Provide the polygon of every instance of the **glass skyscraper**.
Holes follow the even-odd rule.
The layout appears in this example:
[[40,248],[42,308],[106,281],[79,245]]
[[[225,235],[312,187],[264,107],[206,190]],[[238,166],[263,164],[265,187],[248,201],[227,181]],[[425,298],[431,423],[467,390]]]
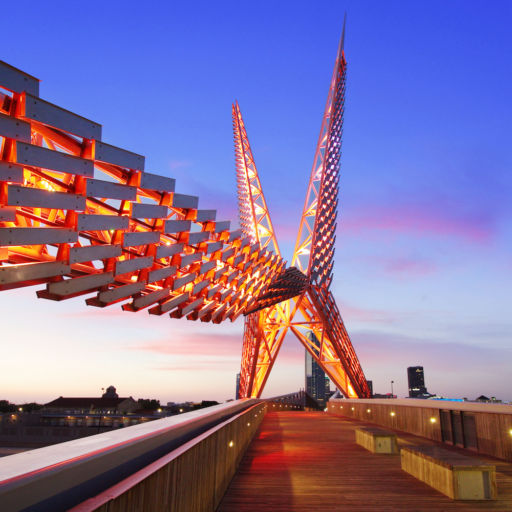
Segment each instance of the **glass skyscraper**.
[[424,374],[424,370],[422,366],[415,366],[413,367],[408,367],[407,370],[408,379],[409,397],[414,398],[424,398],[426,395],[430,396],[425,386]]
[[[323,370],[310,353],[306,349],[305,360],[305,387],[306,391],[318,404],[322,408],[324,408],[330,396],[330,381]],[[308,338],[318,347],[319,345],[318,341],[314,333],[310,331],[308,334]]]

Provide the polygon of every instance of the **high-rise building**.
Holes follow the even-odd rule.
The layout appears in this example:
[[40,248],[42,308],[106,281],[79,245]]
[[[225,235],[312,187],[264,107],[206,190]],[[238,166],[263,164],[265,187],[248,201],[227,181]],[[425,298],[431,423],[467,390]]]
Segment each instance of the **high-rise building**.
[[367,380],[367,384],[369,388],[370,392],[370,397],[373,397],[373,382],[371,380]]
[[425,398],[430,396],[425,386],[424,374],[424,370],[422,366],[407,367],[408,383],[409,393],[409,397],[414,398]]
[[[312,398],[316,400],[320,407],[324,408],[330,396],[330,381],[329,379],[310,353],[306,350],[305,363],[305,385],[306,391]],[[315,343],[316,346],[320,346],[314,333],[310,331],[308,334],[308,338]]]

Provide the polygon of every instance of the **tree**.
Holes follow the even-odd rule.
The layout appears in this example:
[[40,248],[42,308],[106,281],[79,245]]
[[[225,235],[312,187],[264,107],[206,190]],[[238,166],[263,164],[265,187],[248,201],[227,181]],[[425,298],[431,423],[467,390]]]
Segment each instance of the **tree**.
[[5,413],[10,412],[14,412],[16,411],[16,407],[15,404],[13,404],[6,400],[0,400],[0,412]]
[[26,403],[18,405],[17,408],[21,407],[23,412],[30,412],[39,410],[45,407],[41,404],[40,404],[33,402],[29,402],[31,403]]
[[140,409],[151,410],[155,410],[159,408],[160,408],[160,401],[155,399],[138,399],[138,404]]

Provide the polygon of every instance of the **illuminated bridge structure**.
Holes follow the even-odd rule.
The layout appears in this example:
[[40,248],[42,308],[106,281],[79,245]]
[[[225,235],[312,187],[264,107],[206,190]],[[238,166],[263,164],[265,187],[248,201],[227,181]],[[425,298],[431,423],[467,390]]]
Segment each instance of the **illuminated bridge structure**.
[[[216,211],[199,209],[198,198],[175,192],[175,180],[145,171],[144,157],[102,142],[101,125],[39,98],[39,80],[0,61],[0,291],[39,284],[38,297],[59,301],[83,295],[88,305],[97,307],[120,306],[127,312],[146,310],[152,314],[216,323],[245,316],[239,400],[220,405],[0,458],[0,511],[5,512],[91,512],[172,511],[225,512],[249,510],[382,510],[489,510],[489,502],[455,503],[400,471],[399,457],[372,455],[356,445],[353,431],[358,425],[375,424],[397,431],[408,446],[421,442],[451,444],[495,459],[499,493],[492,510],[512,510],[512,414],[507,405],[436,403],[424,400],[367,400],[369,389],[330,289],[333,267],[346,70],[342,36],[336,58],[291,266],[282,259],[238,103],[232,105],[241,230],[231,231],[229,222],[216,220]],[[312,355],[348,400],[331,400],[325,412],[310,412],[304,391],[266,400],[259,399],[287,332],[292,332]]]
[[0,61],[0,290],[41,284],[37,297],[59,301],[83,295],[87,304],[96,307],[121,306],[124,311],[135,312],[145,309],[151,314],[218,323],[245,315],[239,398],[259,398],[288,331],[301,341],[346,398],[369,397],[369,387],[330,289],[333,269],[346,72],[342,35],[337,53],[291,266],[282,259],[238,103],[232,106],[241,230],[230,231],[230,221],[218,221],[215,210],[199,209],[199,198],[175,192],[175,180],[146,171],[143,156],[103,142],[101,125],[48,102],[39,96],[39,80]]

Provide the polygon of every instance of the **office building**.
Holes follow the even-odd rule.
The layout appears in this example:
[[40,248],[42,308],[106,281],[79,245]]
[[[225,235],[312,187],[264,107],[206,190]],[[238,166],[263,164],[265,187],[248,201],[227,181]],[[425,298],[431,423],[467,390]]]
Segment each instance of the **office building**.
[[370,392],[370,397],[373,397],[373,382],[371,380],[367,380],[367,384],[369,388]]
[[427,398],[431,396],[428,392],[425,386],[424,371],[422,366],[407,367],[408,384],[409,394],[409,398]]
[[[306,392],[317,402],[320,407],[324,408],[330,396],[330,381],[323,370],[310,353],[306,350],[305,359],[305,384]],[[315,345],[320,346],[317,339],[313,332],[309,332],[308,337],[310,340],[315,342]]]

